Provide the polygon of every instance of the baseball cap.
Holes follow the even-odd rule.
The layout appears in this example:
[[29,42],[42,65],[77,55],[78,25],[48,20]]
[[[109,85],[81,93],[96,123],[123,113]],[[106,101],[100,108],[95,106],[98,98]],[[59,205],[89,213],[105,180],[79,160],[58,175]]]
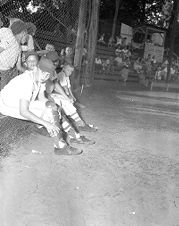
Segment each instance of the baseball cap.
[[37,52],[33,51],[29,51],[25,52],[24,56],[25,54],[25,62],[27,60],[29,56],[33,55],[37,57],[38,59],[38,55]]
[[59,55],[58,55],[57,51],[51,51],[47,53],[46,56],[47,58],[53,61],[56,61],[60,59]]
[[29,22],[27,22],[26,25],[27,31],[29,35],[30,33],[30,35],[34,33],[35,34],[37,28],[36,27],[33,23]]
[[39,68],[44,72],[49,72],[53,77],[53,75],[55,71],[55,67],[52,61],[51,60],[46,58],[47,57],[42,57],[39,62]]
[[22,22],[24,21],[18,20],[14,22],[11,26],[12,27],[10,27],[14,35],[20,34],[21,32],[27,30],[27,26],[26,23]]

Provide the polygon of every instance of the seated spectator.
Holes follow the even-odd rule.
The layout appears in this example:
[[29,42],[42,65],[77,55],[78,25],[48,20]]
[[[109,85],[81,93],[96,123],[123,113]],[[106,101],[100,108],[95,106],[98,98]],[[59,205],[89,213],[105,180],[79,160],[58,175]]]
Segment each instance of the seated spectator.
[[114,73],[114,57],[110,56],[112,57],[109,57],[110,63],[110,72],[113,73]]
[[21,45],[22,51],[22,62],[25,62],[25,53],[28,51],[33,51],[34,49],[34,41],[33,37],[35,34],[36,30],[36,26],[32,23],[27,23],[27,30],[26,43],[23,45]]
[[108,57],[105,61],[105,65],[104,63],[105,69],[105,73],[110,73],[111,66],[111,62],[109,58]]
[[121,44],[123,48],[126,46],[127,46],[127,39],[128,38],[124,37],[122,39],[122,44]]
[[115,54],[119,54],[122,53],[122,47],[120,46],[118,46],[115,51]]
[[122,45],[122,39],[120,35],[118,36],[116,36],[116,42],[115,46],[120,48]]
[[74,59],[73,53],[73,49],[70,47],[66,47],[65,50],[64,61],[64,65],[73,65],[73,57]]
[[48,44],[50,43],[46,44],[45,49],[45,50],[50,51],[55,51],[55,48],[53,44]]
[[104,32],[100,37],[98,41],[97,42],[102,44],[106,44],[104,40],[105,36]]
[[27,23],[27,42],[26,40],[27,44],[25,45],[20,46],[22,47],[22,50],[23,52],[30,51],[34,50],[34,42],[33,37],[35,34],[36,30],[36,26],[32,23]]
[[100,57],[98,55],[95,59],[95,65],[96,69],[100,74],[102,71],[102,61]]
[[108,43],[108,47],[112,47],[114,43],[114,38],[112,37],[110,37]]
[[118,53],[117,55],[116,53],[116,58],[114,60],[115,64],[119,67],[123,66],[122,65],[123,60],[122,57],[122,53]]
[[125,46],[122,50],[124,56],[124,60],[131,57],[131,51],[129,50],[129,46]]
[[142,64],[142,60],[143,59],[139,58],[138,59],[134,61],[134,66],[133,64],[134,70],[137,72],[138,76],[141,72],[143,68]]

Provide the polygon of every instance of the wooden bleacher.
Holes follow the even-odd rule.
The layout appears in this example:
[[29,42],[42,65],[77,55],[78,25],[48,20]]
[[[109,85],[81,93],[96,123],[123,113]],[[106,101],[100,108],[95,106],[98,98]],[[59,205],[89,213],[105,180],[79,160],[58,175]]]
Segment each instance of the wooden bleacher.
[[[99,71],[97,70],[95,70],[95,76],[94,78],[98,80],[109,80],[122,81],[122,79],[120,75],[120,69],[118,67],[114,66],[114,72],[106,74],[104,73],[99,73]],[[115,54],[115,50],[114,48],[102,45],[97,45],[96,56],[98,56],[101,58],[99,59],[105,60],[109,58],[110,57],[116,57]],[[138,82],[138,76],[135,71],[131,68],[128,79],[128,81],[133,82]]]

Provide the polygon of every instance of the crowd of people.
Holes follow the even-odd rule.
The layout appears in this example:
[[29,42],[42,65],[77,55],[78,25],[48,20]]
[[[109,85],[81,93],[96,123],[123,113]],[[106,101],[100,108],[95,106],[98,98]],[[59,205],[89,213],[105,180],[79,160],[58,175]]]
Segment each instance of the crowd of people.
[[88,132],[96,132],[98,128],[93,125],[86,122],[82,116],[79,108],[80,104],[76,99],[71,86],[71,77],[75,70],[73,65],[72,54],[72,48],[68,47],[62,49],[60,54],[55,50],[55,46],[50,43],[46,43],[45,50],[35,51],[34,42],[35,26],[32,24],[26,23],[19,19],[14,18],[10,20],[10,26],[5,28],[1,22],[0,37],[0,81],[1,85],[0,96],[0,111],[3,115],[33,122],[40,133],[50,136],[53,140],[54,152],[58,155],[78,155],[82,153],[82,149],[71,146],[73,143],[80,144],[93,144],[96,142],[89,139],[82,135],[83,131]]
[[[117,37],[116,42],[113,46],[114,52],[113,56],[106,56],[108,57],[100,56],[96,56],[95,61],[95,66],[96,72],[104,75],[117,74],[121,77],[125,84],[127,80],[130,73],[135,73],[138,77],[139,82],[146,86],[147,86],[154,80],[166,80],[167,78],[168,63],[168,59],[165,55],[162,62],[157,62],[156,57],[149,54],[145,57],[140,57],[136,54],[135,49],[131,43],[126,43],[126,38]],[[179,80],[179,60],[177,57],[173,57],[170,72],[170,80]],[[98,41],[98,43],[106,44],[103,39],[104,35],[102,35]]]

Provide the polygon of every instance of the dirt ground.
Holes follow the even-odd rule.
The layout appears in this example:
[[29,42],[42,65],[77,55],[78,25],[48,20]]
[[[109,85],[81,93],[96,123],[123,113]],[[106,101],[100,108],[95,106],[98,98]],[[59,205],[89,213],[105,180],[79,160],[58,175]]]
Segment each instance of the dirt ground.
[[[7,226],[179,226],[179,125],[179,102],[165,98],[156,98],[141,90],[133,84],[129,84],[125,87],[114,82],[97,81],[93,90],[84,92],[83,103],[88,107],[83,111],[88,122],[94,123],[99,129],[97,133],[84,133],[87,137],[96,140],[96,144],[92,146],[77,145],[85,150],[81,156],[56,156],[53,152],[51,139],[33,133],[30,138],[20,142],[18,146],[13,149],[12,154],[1,162],[0,175],[0,226]],[[41,152],[33,154],[32,149]]]

